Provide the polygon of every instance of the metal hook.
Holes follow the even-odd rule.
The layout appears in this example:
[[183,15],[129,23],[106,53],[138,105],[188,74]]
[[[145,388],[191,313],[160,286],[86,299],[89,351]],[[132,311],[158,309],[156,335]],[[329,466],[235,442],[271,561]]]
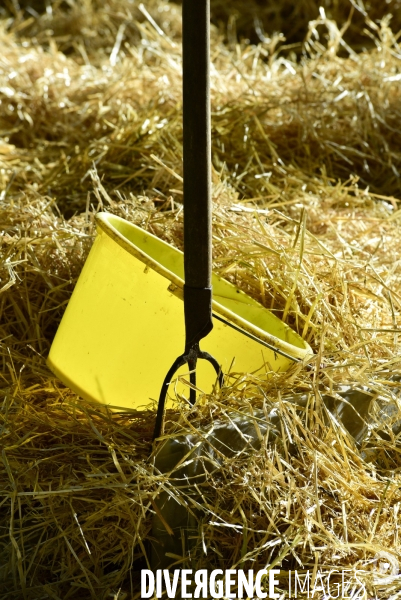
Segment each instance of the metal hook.
[[169,370],[163,382],[159,398],[158,409],[153,437],[153,441],[160,435],[166,398],[168,390],[171,380],[180,367],[187,363],[190,370],[190,381],[191,385],[190,394],[190,404],[194,405],[196,401],[196,367],[198,358],[208,361],[213,367],[216,373],[219,383],[220,389],[224,384],[224,376],[220,366],[215,358],[208,353],[201,350],[198,342],[190,348],[188,353],[180,355],[174,362],[172,366]]

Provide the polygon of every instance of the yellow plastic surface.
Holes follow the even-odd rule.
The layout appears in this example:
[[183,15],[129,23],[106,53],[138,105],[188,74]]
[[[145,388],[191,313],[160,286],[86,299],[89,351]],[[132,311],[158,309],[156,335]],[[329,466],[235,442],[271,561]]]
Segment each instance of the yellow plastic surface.
[[[183,284],[183,253],[138,227],[114,215],[102,213],[97,216],[98,233],[56,334],[48,359],[48,365],[61,380],[84,398],[122,409],[141,409],[158,399],[162,382],[175,358],[183,352],[185,337],[182,294]],[[292,358],[301,360],[312,354],[309,345],[286,325],[265,308],[229,283],[213,274],[213,299],[214,329],[201,343],[201,348],[212,354],[222,366],[224,373],[254,372],[260,376],[268,375],[268,371],[286,371],[293,362]],[[199,360],[197,387],[207,393],[211,392],[216,379],[212,366]],[[187,384],[175,380],[170,387],[170,397],[174,396],[172,385],[188,398],[189,390]],[[182,367],[179,374],[189,381],[188,367]]]

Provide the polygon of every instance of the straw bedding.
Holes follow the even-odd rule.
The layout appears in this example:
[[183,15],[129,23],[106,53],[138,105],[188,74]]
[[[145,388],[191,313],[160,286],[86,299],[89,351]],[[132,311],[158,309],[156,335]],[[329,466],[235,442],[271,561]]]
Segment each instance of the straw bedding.
[[[401,464],[399,429],[401,272],[400,253],[400,191],[401,152],[400,113],[401,49],[398,43],[399,5],[375,2],[371,18],[361,18],[362,3],[358,3],[346,38],[343,26],[352,7],[344,2],[337,6],[338,25],[327,12],[305,13],[310,25],[290,38],[302,48],[292,52],[279,34],[264,37],[258,45],[233,43],[233,30],[212,29],[213,192],[214,269],[264,304],[307,339],[316,355],[309,363],[261,382],[251,374],[237,374],[237,381],[212,397],[203,397],[192,411],[183,402],[181,414],[169,413],[164,427],[167,437],[210,428],[216,420],[230,423],[233,414],[277,410],[281,431],[274,444],[263,443],[259,451],[224,460],[201,490],[203,516],[199,534],[209,562],[219,568],[262,568],[269,563],[287,570],[349,569],[367,584],[367,597],[399,598],[400,580],[386,586],[373,578],[374,556],[385,549],[401,560],[400,540]],[[139,569],[145,566],[155,500],[161,487],[187,501],[165,476],[154,471],[149,458],[154,412],[131,415],[105,413],[79,399],[48,371],[45,362],[52,338],[94,237],[94,215],[101,209],[123,216],[182,248],[182,175],[180,7],[163,2],[88,2],[53,2],[45,13],[31,1],[29,11],[10,2],[0,24],[0,107],[1,339],[0,599],[138,598]],[[321,397],[343,385],[368,388],[373,398],[363,443],[357,445],[341,422],[326,410]],[[236,2],[239,21],[249,22],[248,3]],[[227,4],[214,4],[216,23],[227,13]],[[371,44],[361,51],[362,28]],[[302,404],[290,401],[295,392],[307,399]],[[394,7],[394,20],[385,17],[385,10]]]

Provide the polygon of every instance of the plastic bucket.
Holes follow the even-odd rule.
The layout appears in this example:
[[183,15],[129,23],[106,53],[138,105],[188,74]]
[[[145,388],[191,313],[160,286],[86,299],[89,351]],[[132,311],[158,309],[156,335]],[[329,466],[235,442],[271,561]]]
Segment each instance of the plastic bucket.
[[[49,368],[67,385],[84,398],[122,409],[141,409],[158,399],[163,380],[174,359],[183,352],[185,338],[183,308],[183,253],[170,245],[124,219],[108,213],[102,213],[97,216],[98,233],[56,334],[48,359]],[[216,357],[224,372],[252,372],[260,376],[268,376],[269,372],[285,371],[296,361],[303,360],[312,354],[309,345],[290,328],[257,302],[220,277],[213,275],[213,317],[214,329],[202,343],[201,347]],[[209,394],[215,383],[215,375],[211,365],[201,360],[197,372],[197,388]],[[188,374],[188,367],[183,367],[179,373]]]

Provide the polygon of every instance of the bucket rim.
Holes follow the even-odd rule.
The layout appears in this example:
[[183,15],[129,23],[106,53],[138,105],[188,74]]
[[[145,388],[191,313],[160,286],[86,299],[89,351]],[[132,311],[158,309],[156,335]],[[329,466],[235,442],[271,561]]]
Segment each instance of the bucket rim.
[[[299,340],[303,347],[296,346],[262,329],[224,306],[214,299],[212,301],[212,307],[213,313],[217,313],[216,317],[223,321],[229,326],[234,326],[246,335],[256,338],[263,345],[295,362],[306,361],[311,358],[314,354],[308,343],[296,332],[265,307],[243,292],[240,293],[249,298],[251,304],[260,308],[270,314],[272,318],[277,319]],[[184,280],[137,246],[127,238],[111,223],[111,219],[119,221],[153,240],[157,243],[183,256],[183,252],[148,231],[129,221],[112,213],[102,212],[97,214],[95,218],[97,227],[130,254],[171,282],[168,289],[173,294],[183,300]],[[232,283],[213,273],[213,280],[219,280],[232,287],[238,289]]]

